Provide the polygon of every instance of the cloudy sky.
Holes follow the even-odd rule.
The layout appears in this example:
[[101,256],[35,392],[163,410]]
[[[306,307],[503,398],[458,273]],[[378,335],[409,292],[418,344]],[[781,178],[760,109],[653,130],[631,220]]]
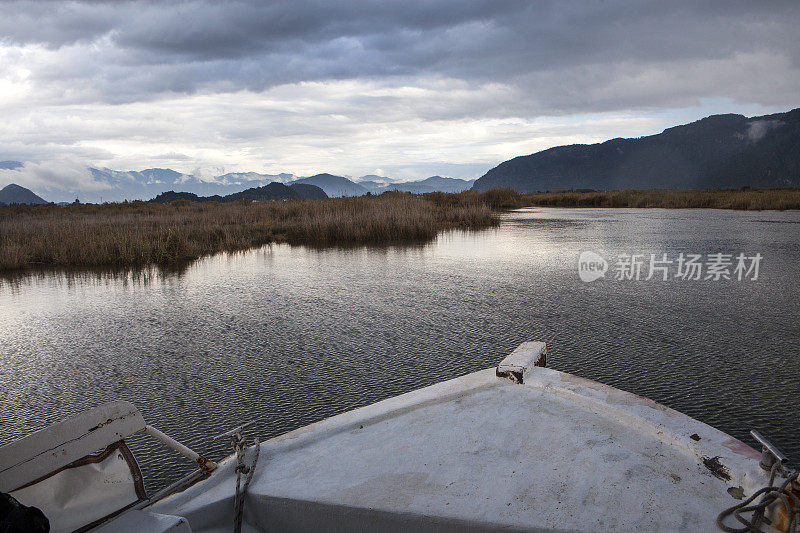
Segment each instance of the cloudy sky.
[[120,169],[163,167],[210,176],[228,171],[287,172],[305,176],[322,171],[353,176],[371,173],[414,179],[436,174],[473,179],[505,159],[558,145],[649,134],[714,113],[764,114],[800,107],[800,2],[489,1],[261,2],[0,2],[0,159],[27,161],[25,172],[0,171],[0,187],[11,180],[33,188],[47,186],[73,190],[94,188],[87,165]]

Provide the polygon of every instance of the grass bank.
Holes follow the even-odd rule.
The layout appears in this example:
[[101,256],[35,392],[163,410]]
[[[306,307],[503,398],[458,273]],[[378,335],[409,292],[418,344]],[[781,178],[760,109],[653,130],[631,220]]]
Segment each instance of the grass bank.
[[165,205],[140,202],[95,205],[45,206],[16,206],[0,208],[0,272],[12,272],[32,268],[110,267],[115,268],[140,267],[148,265],[175,265],[222,251],[238,251],[274,242],[320,246],[339,246],[417,242],[433,239],[440,231],[453,228],[482,229],[498,224],[497,209],[522,206],[520,194],[502,189],[479,194],[470,191],[457,194],[433,194],[418,196],[402,193],[387,193],[371,197],[255,202],[244,201],[229,203],[194,203],[184,200]]
[[782,189],[723,190],[636,190],[581,192],[538,193],[524,195],[524,200],[528,205],[558,207],[639,208],[707,208],[745,210],[775,210],[800,209],[800,188],[784,188]]

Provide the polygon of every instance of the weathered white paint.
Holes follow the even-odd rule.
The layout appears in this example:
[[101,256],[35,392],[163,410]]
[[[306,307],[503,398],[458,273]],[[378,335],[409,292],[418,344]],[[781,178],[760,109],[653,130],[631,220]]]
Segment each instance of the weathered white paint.
[[[650,400],[575,376],[513,360],[514,368],[524,368],[524,384],[516,384],[489,369],[408,393],[307,426],[263,443],[259,463],[245,505],[245,521],[256,530],[293,531],[434,530],[438,531],[555,530],[606,531],[714,531],[717,513],[738,502],[726,490],[741,486],[747,496],[768,482],[766,474],[758,467],[759,452],[722,432]],[[194,531],[229,531],[235,479],[233,459],[228,458],[211,478],[149,507],[154,512],[187,517]],[[731,479],[716,478],[702,460],[716,457]]]
[[124,401],[114,401],[102,405],[80,414],[66,421],[55,424],[0,448],[0,491],[9,492],[52,472],[76,460],[103,449],[110,444],[123,439],[139,431],[143,430],[146,424],[141,414],[131,403]]
[[[543,343],[525,343],[494,369],[485,370],[408,393],[307,426],[265,442],[245,507],[245,530],[304,531],[492,531],[617,530],[712,531],[719,512],[737,502],[727,490],[740,488],[747,496],[767,483],[767,475],[758,465],[760,454],[745,444],[713,428],[645,398],[575,376],[536,366],[547,352]],[[0,449],[0,488],[22,485],[145,428],[141,414],[128,402],[113,402]],[[232,523],[236,463],[230,456],[210,478],[142,510],[129,510],[105,525],[107,531],[190,531],[230,531]],[[66,520],[56,519],[57,528],[109,511],[96,503],[114,500],[120,510],[131,498],[129,494],[103,499],[104,485],[83,487],[70,477],[78,470],[50,477],[46,483],[22,490],[46,491]],[[86,480],[130,483],[114,460],[91,467],[96,470]]]
[[32,505],[41,509],[50,521],[50,533],[68,533],[101,519],[139,501],[135,486],[134,474],[120,452],[114,452],[100,462],[63,470],[37,483],[11,492],[12,496],[25,505]]
[[116,513],[145,499],[136,493],[136,482],[140,483],[138,468],[132,458],[130,466],[120,451],[115,451],[105,458],[94,456],[92,464],[74,463],[101,450],[111,451],[109,446],[134,434],[143,431],[190,459],[206,472],[213,471],[217,465],[162,432],[146,424],[141,414],[133,405],[125,401],[116,401],[102,405],[39,431],[0,448],[0,490],[10,493],[23,504],[40,508],[48,518],[53,532],[72,531]]
[[145,433],[151,436],[173,450],[196,463],[204,472],[209,473],[215,470],[217,467],[216,463],[200,455],[186,446],[152,426],[148,425],[144,429]]
[[191,533],[191,529],[186,519],[179,517],[159,514],[138,510],[131,510],[113,521],[102,525],[91,531],[98,533]]
[[545,366],[544,362],[546,355],[546,344],[543,342],[525,342],[521,344],[497,366],[497,375],[508,377],[515,381],[523,381],[531,369],[538,366]]

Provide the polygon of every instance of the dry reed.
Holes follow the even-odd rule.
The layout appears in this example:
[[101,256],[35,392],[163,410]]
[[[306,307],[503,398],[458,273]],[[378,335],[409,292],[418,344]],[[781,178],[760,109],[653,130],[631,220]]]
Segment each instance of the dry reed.
[[150,265],[175,265],[217,252],[243,250],[275,241],[318,246],[338,246],[399,243],[427,241],[435,237],[439,231],[452,228],[477,229],[496,225],[499,221],[491,205],[473,193],[463,193],[464,201],[445,199],[462,195],[447,195],[430,198],[401,193],[386,193],[376,197],[254,202],[245,201],[221,204],[178,201],[168,205],[139,202],[97,205],[43,206],[16,206],[0,208],[0,271],[16,271],[33,267],[104,267],[123,268]]
[[747,210],[777,210],[800,209],[800,188],[785,188],[779,189],[717,190],[637,190],[578,192],[540,193],[524,195],[528,205],[557,207],[638,208],[705,208]]

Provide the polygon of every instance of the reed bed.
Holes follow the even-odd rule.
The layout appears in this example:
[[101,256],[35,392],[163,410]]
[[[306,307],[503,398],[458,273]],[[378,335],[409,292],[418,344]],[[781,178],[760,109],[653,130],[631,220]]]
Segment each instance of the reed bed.
[[777,210],[800,209],[800,188],[782,188],[777,189],[717,190],[638,190],[544,193],[528,194],[524,196],[527,205],[558,207],[637,208],[705,208],[747,210]]
[[340,246],[402,243],[428,241],[445,229],[482,229],[499,223],[491,195],[467,192],[453,195],[418,196],[402,193],[388,193],[371,197],[255,202],[243,201],[231,203],[194,203],[183,200],[168,205],[139,202],[96,205],[45,206],[16,206],[0,208],[0,273],[33,268],[103,267],[120,268],[179,264],[222,251],[239,251],[273,242],[322,246]]

